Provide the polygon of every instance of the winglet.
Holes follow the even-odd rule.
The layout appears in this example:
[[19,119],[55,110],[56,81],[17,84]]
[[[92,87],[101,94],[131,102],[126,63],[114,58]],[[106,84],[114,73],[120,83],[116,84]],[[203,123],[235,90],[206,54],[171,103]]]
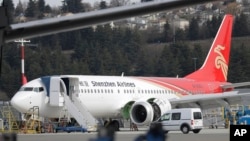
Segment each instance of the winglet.
[[207,81],[214,81],[225,82],[227,81],[228,67],[229,63],[229,59],[231,44],[231,38],[233,22],[233,16],[228,14],[229,15],[225,15],[221,25],[219,29],[212,45],[205,61],[202,67],[198,70],[186,76],[185,78]]

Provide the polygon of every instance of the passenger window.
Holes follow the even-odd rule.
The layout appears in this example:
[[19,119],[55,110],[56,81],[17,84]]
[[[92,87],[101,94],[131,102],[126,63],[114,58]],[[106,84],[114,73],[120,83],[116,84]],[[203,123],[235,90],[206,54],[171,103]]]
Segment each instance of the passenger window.
[[178,113],[172,113],[172,120],[180,120],[180,115],[182,114]]
[[162,116],[161,117],[160,121],[165,121],[170,119],[170,114],[168,113],[166,114],[165,114]]

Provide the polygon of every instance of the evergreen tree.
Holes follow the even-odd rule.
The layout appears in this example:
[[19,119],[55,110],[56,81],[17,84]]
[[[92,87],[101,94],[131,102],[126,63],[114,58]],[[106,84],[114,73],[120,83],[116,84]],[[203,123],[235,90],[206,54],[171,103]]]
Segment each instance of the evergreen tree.
[[210,34],[210,39],[211,37],[214,38],[215,37],[219,28],[220,24],[222,20],[221,17],[219,17],[213,16],[211,21],[209,21],[208,30],[209,28]]
[[176,42],[186,40],[186,33],[183,29],[177,28],[175,32],[175,37],[174,41]]
[[38,6],[37,5],[38,9],[38,18],[42,18],[45,16],[43,15],[45,11],[45,1],[43,0],[38,0],[37,4]]
[[51,13],[52,12],[52,8],[48,5],[46,5],[44,9],[44,12],[47,13]]
[[157,64],[158,64],[157,66],[156,75],[159,76],[168,76],[168,72],[170,71],[170,60],[174,59],[173,58],[173,54],[172,54],[169,46],[165,46],[161,54],[160,53],[160,57]]
[[101,1],[100,4],[100,9],[106,9],[107,7],[106,1]]
[[15,14],[13,15],[18,16],[25,14],[24,13],[24,9],[22,4],[21,1],[19,1],[15,9]]
[[173,37],[171,30],[172,31],[170,27],[170,25],[168,21],[167,19],[166,24],[164,24],[163,38],[163,41],[167,41],[168,42],[172,41],[172,37]]
[[151,52],[147,51],[145,51],[146,48],[143,49],[142,48],[140,52],[139,50],[138,56],[136,60],[137,65],[136,63],[135,74],[133,75],[142,76],[150,76],[154,75],[155,69],[154,64],[156,64],[155,60],[156,56],[154,56]]
[[63,2],[65,2],[63,6],[63,9],[68,12],[76,13],[83,12],[85,11],[82,2],[81,4],[81,0],[66,0]]
[[250,31],[249,33],[249,27],[247,18],[245,14],[239,14],[241,15],[237,16],[236,15],[235,22],[233,30],[233,36],[238,36],[236,37],[243,36],[249,35]]
[[198,20],[197,19],[193,17],[190,22],[188,32],[188,38],[191,40],[197,40],[198,38],[199,33],[199,29]]
[[[192,50],[192,57],[193,61],[196,65],[195,64],[196,69],[200,68],[204,61],[207,54],[207,52],[205,52],[204,48],[201,48],[203,47],[199,44],[195,44],[193,49]],[[186,73],[189,73],[193,71],[193,70],[189,72]]]
[[88,45],[87,41],[86,40],[80,41],[78,39],[79,44],[75,46],[74,53],[73,53],[71,58],[74,60],[77,59],[75,60],[79,60],[78,61],[83,59],[86,51],[86,49]]
[[12,0],[3,0],[4,5],[7,6],[7,16],[9,21],[7,22],[12,23],[13,23],[14,11],[14,5]]
[[27,9],[25,11],[25,16],[27,17],[34,18],[36,15],[36,10],[37,12],[36,8],[37,10],[36,5],[34,1],[35,0],[29,0]]
[[[232,47],[230,56],[230,60],[228,76],[228,81],[233,82],[241,82],[248,81],[249,79],[249,78],[245,76],[249,76],[246,72],[246,67],[248,71],[248,69],[249,65],[248,65],[246,60],[250,60],[249,59],[245,57],[249,57],[247,49],[244,45],[242,45],[238,47]],[[236,76],[238,77],[235,77]]]

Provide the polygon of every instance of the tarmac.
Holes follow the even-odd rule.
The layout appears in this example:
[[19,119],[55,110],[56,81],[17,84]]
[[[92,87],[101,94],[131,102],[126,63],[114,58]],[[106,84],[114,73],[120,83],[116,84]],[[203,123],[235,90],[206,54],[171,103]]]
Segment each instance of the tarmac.
[[[196,134],[195,134],[191,132],[188,134],[183,134],[182,132],[178,131],[172,131],[168,133],[166,137],[166,141],[229,141],[229,129],[220,128],[216,129],[212,129],[207,128],[203,129],[202,129],[200,133]],[[78,132],[72,133],[68,133],[63,132],[59,133],[55,133],[37,134],[18,134],[17,137],[17,141],[96,141],[97,139],[98,134],[97,132],[85,133]],[[145,135],[148,131],[147,129],[143,128],[139,128],[139,131],[130,131],[129,128],[122,128],[121,131],[115,133],[114,137],[114,141],[135,141],[136,138],[142,135]]]

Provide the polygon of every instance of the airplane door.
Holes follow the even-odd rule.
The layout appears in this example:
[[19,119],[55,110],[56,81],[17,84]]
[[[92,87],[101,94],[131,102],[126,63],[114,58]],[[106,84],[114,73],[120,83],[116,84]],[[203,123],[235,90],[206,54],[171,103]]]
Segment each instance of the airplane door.
[[63,99],[62,92],[66,90],[61,87],[64,87],[63,83],[61,83],[61,78],[59,77],[51,77],[50,79],[49,94],[49,99],[50,97],[49,104],[52,106],[63,106]]
[[79,91],[80,93],[79,86],[79,79],[77,78],[69,78],[69,96],[71,100],[76,97],[79,97]]

